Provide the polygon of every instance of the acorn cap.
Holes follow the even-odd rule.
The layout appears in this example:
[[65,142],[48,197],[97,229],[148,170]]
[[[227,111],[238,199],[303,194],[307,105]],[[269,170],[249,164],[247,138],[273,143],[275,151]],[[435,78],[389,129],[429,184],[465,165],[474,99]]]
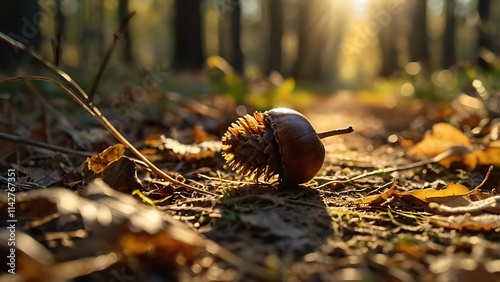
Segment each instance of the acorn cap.
[[231,124],[227,131],[222,138],[222,154],[227,163],[235,170],[239,173],[256,180],[263,175],[264,181],[269,181],[274,175],[279,174],[279,170],[278,161],[280,160],[279,151],[276,144],[274,135],[268,123],[261,112],[255,112],[253,116],[247,114]]

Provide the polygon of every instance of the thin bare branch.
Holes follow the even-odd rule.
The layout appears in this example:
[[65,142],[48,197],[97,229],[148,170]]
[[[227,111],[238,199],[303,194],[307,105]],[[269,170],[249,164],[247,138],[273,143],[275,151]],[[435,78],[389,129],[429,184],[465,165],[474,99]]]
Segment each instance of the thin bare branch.
[[50,150],[64,153],[82,155],[80,156],[89,157],[95,155],[95,153],[83,152],[85,151],[79,151],[59,146],[51,144],[40,142],[27,138],[20,136],[0,132],[0,139],[11,141],[16,143],[20,143]]
[[110,58],[119,40],[127,27],[128,24],[131,18],[135,15],[135,10],[125,17],[122,21],[119,29],[114,35],[113,41],[109,48],[94,80],[94,82],[91,89],[89,93],[89,98],[88,96],[89,101],[92,101],[94,97],[99,83]]
[[93,104],[82,99],[61,83],[49,77],[37,76],[19,76],[5,79],[0,79],[0,84],[10,82],[24,80],[34,80],[47,81],[55,84],[65,91],[68,94],[86,110],[91,114],[122,144],[127,148],[138,158],[145,163],[153,171],[159,176],[172,183],[196,192],[216,197],[217,195],[214,193],[200,189],[179,181],[170,176],[157,167],[126,139],[101,113],[99,109]]
[[48,61],[36,52],[25,45],[13,39],[1,32],[0,33],[0,39],[7,43],[11,45],[15,48],[28,55],[33,59],[42,65],[62,79],[66,82],[69,83],[74,90],[85,99],[87,100],[88,96],[84,90],[65,72],[54,65]]

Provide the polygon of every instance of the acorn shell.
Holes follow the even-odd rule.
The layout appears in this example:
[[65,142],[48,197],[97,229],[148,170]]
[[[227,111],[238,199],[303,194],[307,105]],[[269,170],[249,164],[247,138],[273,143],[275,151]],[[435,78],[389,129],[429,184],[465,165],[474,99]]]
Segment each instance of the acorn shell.
[[312,179],[322,167],[325,157],[325,149],[321,141],[316,132],[306,117],[297,111],[285,108],[277,108],[265,112],[264,115],[269,122],[278,145],[283,175],[281,177],[285,185],[291,185],[304,183]]

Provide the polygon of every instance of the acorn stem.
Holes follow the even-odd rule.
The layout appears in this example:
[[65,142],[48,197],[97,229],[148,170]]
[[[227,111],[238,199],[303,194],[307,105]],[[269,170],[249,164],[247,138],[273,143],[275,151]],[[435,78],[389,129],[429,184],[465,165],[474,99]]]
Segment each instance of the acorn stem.
[[329,130],[317,133],[318,137],[321,139],[328,137],[337,135],[346,134],[353,132],[354,130],[352,126],[349,126],[349,127],[338,129]]

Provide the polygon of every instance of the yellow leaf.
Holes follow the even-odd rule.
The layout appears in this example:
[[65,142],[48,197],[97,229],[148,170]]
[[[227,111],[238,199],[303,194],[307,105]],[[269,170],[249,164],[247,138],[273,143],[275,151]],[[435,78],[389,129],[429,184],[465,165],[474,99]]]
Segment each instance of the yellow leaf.
[[355,200],[355,203],[362,204],[366,204],[373,205],[380,204],[386,201],[394,192],[396,185],[396,181],[394,178],[392,185],[390,189],[380,194],[365,197],[365,198]]
[[103,170],[112,162],[124,155],[125,150],[125,146],[121,144],[117,144],[107,148],[103,151],[97,155],[87,158],[84,168],[84,174],[87,176],[97,173]]
[[418,143],[408,151],[408,156],[430,157],[434,157],[454,147],[461,147],[467,149],[462,151],[470,150],[470,153],[454,155],[440,160],[439,163],[448,169],[453,164],[451,163],[459,162],[463,163],[470,170],[475,169],[478,161],[476,155],[473,151],[473,147],[470,140],[463,132],[449,124],[445,123],[437,123],[432,128],[426,132],[422,141]]
[[411,156],[435,156],[449,149],[450,147],[459,145],[472,146],[472,145],[468,137],[463,134],[460,130],[447,123],[436,123],[432,128],[425,133],[423,140],[410,149],[407,153]]
[[487,144],[486,149],[477,153],[478,161],[479,164],[485,165],[489,165],[500,166],[500,140],[496,140]]
[[458,198],[462,198],[468,200],[467,194],[471,191],[466,187],[459,184],[450,183],[445,189],[438,190],[431,188],[419,190],[415,190],[410,192],[398,193],[401,195],[409,195],[414,197],[422,201],[427,202],[432,202],[443,203],[452,201]]

